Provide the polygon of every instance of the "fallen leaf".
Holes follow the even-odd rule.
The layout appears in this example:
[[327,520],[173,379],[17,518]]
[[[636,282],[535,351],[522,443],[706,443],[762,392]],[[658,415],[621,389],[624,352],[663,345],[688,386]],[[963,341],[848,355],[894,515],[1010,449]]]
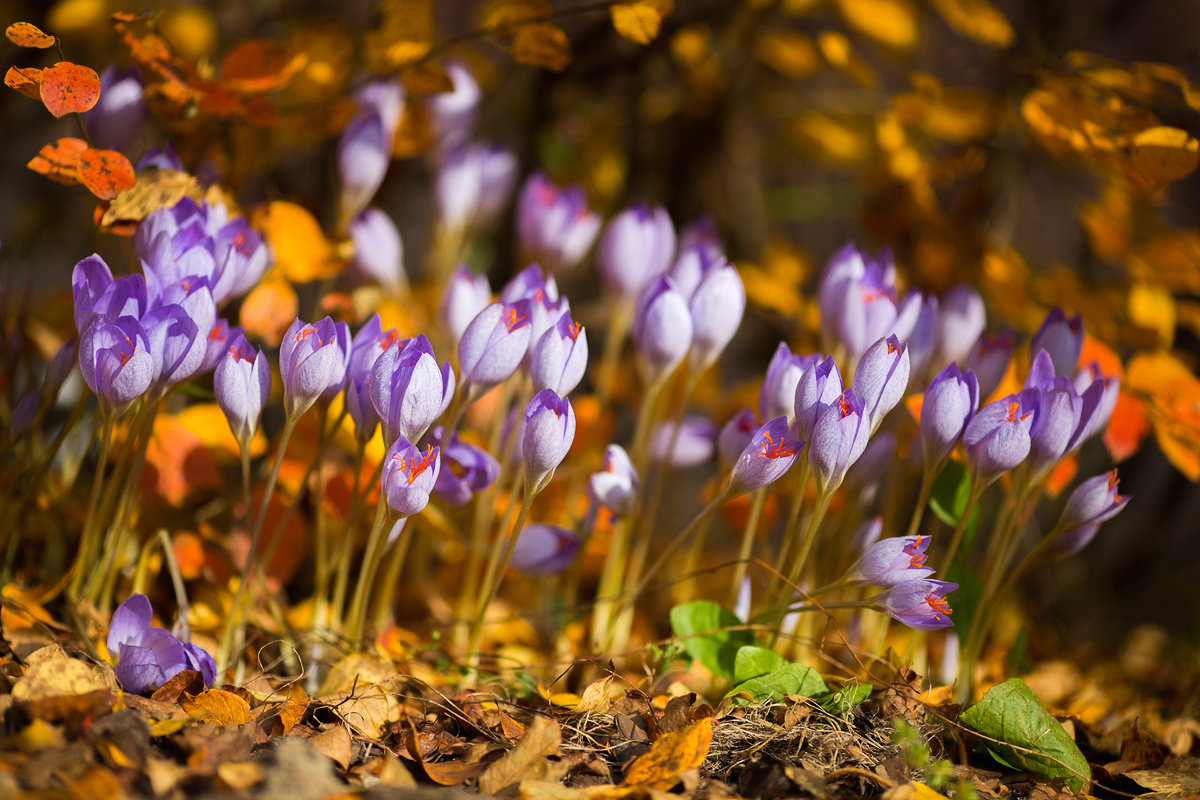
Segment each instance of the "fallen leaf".
[[1168,795],[1178,795],[1182,797],[1190,797],[1200,793],[1200,757],[1182,757],[1169,760],[1161,767],[1151,770],[1134,770],[1123,774],[1145,788]]
[[56,38],[45,33],[35,25],[27,22],[17,22],[8,26],[6,30],[6,37],[15,44],[22,47],[44,49],[54,46]]
[[42,70],[40,97],[47,109],[57,118],[69,113],[80,113],[90,110],[98,101],[101,89],[98,74],[91,68],[69,62],[62,61]]
[[610,674],[588,685],[577,703],[572,710],[574,714],[595,713],[607,713],[611,705],[610,695],[614,677]]
[[27,701],[53,697],[74,696],[107,689],[106,685],[87,663],[62,655],[39,662],[28,668],[19,680],[12,686],[12,699],[19,701]]
[[572,55],[571,45],[565,32],[560,28],[549,23],[534,23],[520,26],[514,35],[512,48],[513,58],[516,63],[537,66],[554,71],[561,71],[569,65]]
[[214,725],[240,725],[250,722],[252,718],[248,703],[241,697],[231,692],[220,689],[211,689],[196,695],[184,695],[180,697],[179,704],[186,712],[199,718],[201,722]]
[[286,201],[274,201],[256,215],[256,223],[260,227],[274,254],[276,267],[282,276],[296,284],[334,276],[340,268],[340,262],[334,258],[331,247],[315,217],[305,207]]
[[95,195],[103,200],[112,200],[122,192],[135,186],[135,176],[132,164],[123,154],[112,150],[101,150],[89,148],[81,154],[78,167],[79,180]]
[[712,741],[712,718],[704,718],[680,732],[664,734],[654,742],[649,751],[634,761],[626,771],[622,787],[641,787],[666,791],[672,788],[684,773],[703,764]]
[[353,744],[349,731],[342,724],[331,724],[308,738],[318,750],[335,762],[343,769],[349,768],[353,752]]
[[152,694],[151,700],[168,703],[177,703],[184,694],[195,695],[204,692],[204,682],[202,674],[195,670],[182,670],[168,680]]
[[247,337],[259,339],[271,347],[277,347],[284,332],[298,314],[299,302],[295,291],[287,281],[277,278],[266,278],[248,293],[242,302],[239,318],[240,325],[245,329]]

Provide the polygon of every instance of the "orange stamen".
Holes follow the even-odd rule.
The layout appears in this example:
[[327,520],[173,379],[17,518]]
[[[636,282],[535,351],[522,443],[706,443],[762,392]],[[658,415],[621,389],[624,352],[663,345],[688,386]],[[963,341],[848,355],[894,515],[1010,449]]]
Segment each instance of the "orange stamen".
[[924,600],[936,613],[941,615],[950,616],[953,612],[946,599],[931,592]]
[[393,458],[399,460],[401,473],[407,477],[409,485],[431,465],[435,459],[432,445],[428,445],[423,457],[419,452],[407,460],[398,453],[394,454]]
[[381,337],[380,344],[381,349],[385,350],[398,340],[398,331],[395,329],[391,329],[383,334]]
[[910,567],[917,568],[923,567],[927,560],[926,554],[918,551],[923,537],[917,534],[914,541],[903,550],[904,553],[910,555]]
[[577,338],[582,329],[582,323],[575,322],[568,326],[567,335],[571,340],[573,342],[577,341]]
[[501,317],[501,321],[509,332],[521,327],[527,322],[528,317],[524,315],[518,317],[517,313],[515,308],[508,308]]
[[784,436],[776,443],[769,432],[764,430],[763,435],[765,442],[760,453],[764,457],[773,459],[783,457],[788,457],[794,455],[798,452],[793,443],[788,441]]
[[891,354],[897,352],[897,347],[888,339],[887,344],[888,353]]

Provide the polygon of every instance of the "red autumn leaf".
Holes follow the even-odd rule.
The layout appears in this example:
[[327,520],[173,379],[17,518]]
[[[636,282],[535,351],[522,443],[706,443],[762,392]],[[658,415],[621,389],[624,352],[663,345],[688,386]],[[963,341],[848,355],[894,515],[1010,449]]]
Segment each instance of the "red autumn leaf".
[[8,26],[6,30],[6,37],[15,44],[22,47],[45,49],[53,46],[55,42],[55,37],[48,35],[31,23],[25,22],[17,22]]
[[47,109],[57,118],[69,113],[82,113],[92,108],[98,100],[100,93],[100,83],[98,74],[91,68],[69,62],[58,62],[53,66],[43,70],[40,96]]
[[304,57],[283,43],[261,39],[242,42],[224,58],[220,72],[224,84],[231,91],[246,93],[271,91],[285,87],[305,61]]
[[79,179],[92,193],[103,200],[111,200],[121,192],[134,186],[135,177],[132,165],[126,157],[118,152],[110,150],[101,150],[89,148],[81,154],[78,167]]
[[55,143],[45,145],[27,165],[32,170],[64,185],[74,185],[80,182],[79,169],[80,158],[88,148],[87,143],[81,139],[68,137],[59,139]]
[[42,100],[40,95],[43,71],[37,68],[26,68],[10,67],[5,76],[5,84],[11,88],[34,100]]

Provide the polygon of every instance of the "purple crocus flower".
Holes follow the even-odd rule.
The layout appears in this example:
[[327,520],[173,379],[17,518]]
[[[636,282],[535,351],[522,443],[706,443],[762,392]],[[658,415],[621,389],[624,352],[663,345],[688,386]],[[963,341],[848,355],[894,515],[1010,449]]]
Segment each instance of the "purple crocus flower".
[[205,685],[211,685],[217,675],[212,655],[190,642],[181,642],[167,629],[151,626],[153,612],[149,599],[143,594],[135,593],[122,603],[113,614],[107,639],[109,654],[118,658],[114,671],[126,692],[140,694],[153,687],[161,686],[174,675],[186,669],[192,669],[201,673]]
[[633,337],[643,378],[648,384],[654,384],[670,375],[687,354],[692,340],[693,324],[686,300],[678,291],[670,278],[660,275],[644,289],[638,300],[633,327]]
[[841,375],[832,357],[828,356],[818,361],[818,356],[810,359],[801,373],[795,388],[793,408],[798,436],[811,440],[813,429],[817,420],[823,412],[837,401],[843,390]]
[[979,489],[989,485],[1001,475],[1017,466],[1028,456],[1031,444],[1031,431],[1036,421],[1039,396],[1037,389],[1026,389],[983,407],[968,423],[963,434],[963,442],[973,485]]
[[180,158],[170,142],[167,142],[162,148],[149,148],[138,160],[135,168],[139,171],[150,168],[169,169],[179,171],[184,171],[184,167]]
[[284,389],[285,408],[289,418],[293,419],[302,414],[329,391],[338,392],[345,383],[350,341],[348,326],[344,322],[336,323],[329,316],[311,325],[296,318],[284,334],[280,349],[280,371]]
[[982,298],[974,288],[966,284],[959,284],[950,288],[939,297],[937,308],[936,335],[937,351],[934,360],[935,364],[960,363],[966,358],[972,345],[983,332],[986,324],[986,312]]
[[793,420],[796,410],[795,400],[797,389],[801,376],[806,369],[820,360],[820,356],[814,355],[802,356],[798,354],[793,354],[785,342],[781,342],[777,347],[769,363],[760,392],[759,413],[763,419],[770,419],[781,415]]
[[570,402],[549,389],[544,389],[534,396],[526,409],[522,451],[527,491],[535,493],[541,491],[551,478],[555,469],[565,457],[573,442],[576,428],[576,417]]
[[403,436],[399,436],[386,455],[381,477],[381,488],[389,507],[400,516],[405,517],[419,513],[427,505],[440,471],[441,463],[439,448],[429,444],[423,453]]
[[671,421],[660,423],[651,434],[649,438],[650,458],[659,463],[665,463],[673,468],[684,469],[694,467],[706,462],[712,457],[718,431],[715,423],[707,417],[696,415],[687,415],[680,421],[677,434],[675,424]]
[[446,146],[457,146],[469,139],[475,116],[482,94],[479,86],[471,73],[462,63],[452,59],[445,63],[445,69],[451,81],[452,91],[431,95],[426,99],[437,134],[436,141]]
[[230,326],[225,318],[217,317],[214,322],[206,337],[205,344],[205,353],[197,372],[202,373],[214,369],[226,354],[230,345],[240,336],[244,335],[245,329],[239,326]]
[[744,286],[738,272],[727,262],[723,261],[704,274],[703,278],[691,296],[689,306],[693,328],[692,342],[689,352],[689,365],[694,374],[708,368],[718,357],[736,333],[743,317],[746,301]]
[[379,113],[389,137],[394,136],[403,114],[406,97],[403,85],[398,79],[372,81],[358,89],[354,95],[354,99],[360,110],[373,111]]
[[837,402],[826,408],[816,420],[808,451],[809,464],[822,495],[828,495],[842,483],[848,469],[859,459],[866,447],[870,433],[870,421],[863,402],[852,387],[843,391]]
[[789,422],[787,416],[778,416],[761,426],[744,449],[733,466],[729,482],[729,492],[731,497],[754,491],[775,482],[792,466],[805,443],[788,437]]
[[618,214],[609,220],[600,238],[596,256],[598,268],[607,286],[619,297],[634,298],[650,280],[665,272],[670,265],[675,252],[675,231],[668,213],[661,207],[650,208],[641,203]]
[[439,472],[434,488],[435,493],[453,506],[461,506],[467,503],[475,493],[493,484],[499,475],[500,467],[498,462],[484,450],[472,444],[463,441],[453,432],[446,440],[443,427],[437,427],[430,432],[430,441],[440,448],[444,468]]
[[540,173],[535,173],[527,181],[518,200],[517,215],[517,232],[521,247],[523,263],[539,262],[553,273],[561,272],[577,264],[592,246],[601,227],[601,217],[588,210],[583,188],[577,184],[563,189],[551,183]]
[[937,347],[938,300],[936,296],[911,291],[902,304],[894,331],[899,340],[907,346],[911,366],[910,381],[924,386],[929,368],[935,363],[945,363],[934,360]]
[[511,151],[495,146],[470,145],[457,147],[448,151],[439,163],[435,186],[435,194],[441,226],[452,231],[469,231],[479,229],[489,224],[509,202],[517,177],[517,160]]
[[200,329],[182,306],[176,303],[152,308],[142,319],[154,361],[154,380],[152,384],[156,391],[161,392],[191,376],[198,369],[206,351],[206,338],[201,336]]
[[392,136],[379,109],[366,108],[358,113],[343,130],[337,146],[337,162],[340,188],[339,203],[339,218],[343,227],[357,216],[369,203],[380,187],[390,164],[393,142]]
[[889,587],[909,581],[929,577],[935,570],[926,566],[926,553],[931,537],[917,536],[891,537],[877,541],[870,545],[846,575],[847,579],[854,582]]
[[440,319],[456,346],[470,323],[491,301],[491,292],[486,275],[476,273],[465,265],[459,265],[451,275],[443,294],[439,312]]
[[884,418],[900,401],[906,392],[910,373],[907,345],[902,347],[894,334],[885,339],[881,339],[868,348],[859,361],[855,371],[853,383],[856,393],[863,398],[866,410],[871,420],[872,433],[878,429]]
[[246,447],[253,437],[258,425],[259,418],[270,394],[271,370],[261,348],[256,352],[240,334],[217,365],[213,380],[214,392],[217,404],[225,414],[235,437],[242,447]]
[[593,502],[604,508],[616,519],[631,513],[636,500],[639,483],[637,475],[626,451],[618,445],[611,444],[606,447],[601,471],[590,474],[588,489],[589,495]]
[[225,224],[214,234],[212,243],[215,271],[212,283],[214,302],[219,305],[231,298],[242,295],[257,285],[267,268],[270,258],[268,247],[260,234],[252,228],[244,217],[238,216]]
[[113,321],[102,318],[94,319],[81,336],[78,356],[82,375],[89,388],[99,399],[107,415],[121,415],[135,399],[146,393],[154,379],[155,365],[146,333],[139,321],[131,316],[122,316]]
[[945,465],[977,408],[979,400],[979,390],[975,374],[969,368],[964,374],[956,363],[951,363],[935,377],[924,394],[920,423],[922,450],[925,470],[928,475],[936,475]]
[[528,350],[531,334],[529,300],[519,300],[512,304],[501,302],[489,304],[469,324],[458,343],[458,353],[462,387],[477,392],[482,392],[504,381],[516,371]]
[[76,263],[72,276],[72,285],[74,300],[74,315],[77,332],[82,333],[94,318],[103,317],[111,321],[123,316],[132,316],[140,319],[148,306],[148,292],[144,277],[140,275],[130,275],[114,280],[111,271],[104,260],[97,253]]
[[1054,366],[1056,374],[1064,375],[1071,374],[1076,368],[1082,348],[1084,333],[1081,314],[1068,319],[1061,307],[1055,307],[1048,315],[1030,341],[1030,352],[1035,354],[1040,350],[1046,350],[1049,354]]
[[1119,480],[1117,470],[1113,469],[1106,473],[1086,480],[1073,491],[1052,534],[1051,551],[1055,556],[1064,557],[1078,552],[1094,538],[1100,524],[1119,513],[1130,500],[1130,496],[1118,494]]
[[1067,446],[1067,452],[1073,452],[1091,437],[1105,428],[1113,412],[1118,398],[1120,381],[1116,376],[1104,376],[1096,362],[1091,362],[1077,373],[1074,380],[1075,387],[1081,398],[1081,407],[1077,425]]
[[740,456],[742,452],[749,443],[760,426],[757,415],[753,409],[745,407],[722,426],[717,436],[717,450],[719,459],[722,465],[730,467]]
[[381,419],[371,400],[368,385],[372,369],[379,358],[385,351],[399,340],[398,333],[393,329],[384,332],[379,314],[373,314],[352,338],[347,370],[345,393],[345,406],[354,424],[356,437],[359,442],[366,443],[372,438]]
[[851,243],[838,252],[828,264],[819,286],[817,299],[821,314],[822,331],[827,347],[832,350],[839,345],[846,351],[848,364],[854,364],[870,344],[892,333],[896,321],[898,305],[894,284],[895,268],[887,251],[877,260],[868,259]]
[[390,216],[378,208],[367,208],[352,222],[349,231],[354,250],[351,266],[362,276],[377,283],[394,296],[400,293],[408,286],[403,263],[404,252],[400,233]]
[[[1083,402],[1069,378],[1059,376],[1052,379],[1049,384],[1039,389],[1038,410],[1035,423],[1030,432],[1031,444],[1027,464],[1034,480],[1040,480],[1066,452],[1071,438],[1078,426]],[[1043,356],[1046,351],[1039,351]]]
[[718,243],[695,238],[690,244],[681,244],[678,255],[669,272],[670,277],[675,280],[681,292],[690,298],[696,290],[705,276],[717,266],[726,263],[726,258]]
[[148,115],[148,110],[143,95],[143,86],[135,69],[127,69],[118,73],[116,65],[110,65],[100,75],[100,96],[95,106],[82,116],[93,148],[118,150],[132,143],[143,128]]
[[559,573],[575,561],[581,545],[581,537],[574,531],[558,526],[541,523],[533,523],[526,526],[520,531],[509,563],[509,567],[525,574],[535,576],[544,576]]
[[545,331],[533,346],[530,372],[534,391],[550,388],[561,396],[567,395],[579,384],[585,373],[588,360],[588,349],[586,333],[581,325],[572,321],[568,312],[564,313],[553,327]]
[[529,302],[530,332],[529,348],[527,352],[526,365],[533,346],[547,330],[553,326],[563,314],[569,311],[569,303],[566,298],[560,294],[554,276],[546,276],[540,265],[535,263],[528,266],[505,285],[499,293],[499,302],[513,304],[523,300]]
[[919,630],[936,630],[953,626],[951,618],[952,610],[943,596],[958,588],[958,584],[926,578],[921,578],[896,584],[876,597],[873,601],[876,607],[909,627]]
[[873,545],[880,539],[882,532],[882,517],[876,516],[861,523],[851,536],[850,545],[851,552],[863,552]]
[[446,409],[455,390],[455,376],[447,361],[439,370],[431,345],[423,333],[412,339],[392,343],[376,360],[371,369],[368,385],[370,399],[382,423],[385,440],[393,440],[402,436],[410,441],[419,440],[433,423]]
[[999,386],[1008,368],[1015,345],[1016,337],[1013,331],[1010,330],[998,333],[983,332],[973,345],[964,361],[964,368],[974,372],[978,382],[980,402],[986,401]]

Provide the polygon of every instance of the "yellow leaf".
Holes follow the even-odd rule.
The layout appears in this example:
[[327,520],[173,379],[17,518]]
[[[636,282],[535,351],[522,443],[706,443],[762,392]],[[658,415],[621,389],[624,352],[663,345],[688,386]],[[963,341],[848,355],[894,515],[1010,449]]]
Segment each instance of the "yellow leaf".
[[390,71],[417,61],[428,55],[435,33],[435,4],[433,0],[385,0],[379,6],[381,23],[378,29],[367,33],[364,37],[364,46],[367,63],[374,71]]
[[[224,413],[216,403],[199,403],[186,407],[173,416],[175,421],[194,433],[202,445],[224,451],[226,456],[233,459],[238,458],[240,452],[238,443],[231,431]],[[250,443],[250,453],[253,458],[266,452],[267,441],[260,428],[256,432]]]
[[110,202],[101,219],[101,226],[107,226],[122,222],[139,222],[152,211],[161,207],[172,207],[187,195],[199,201],[204,195],[193,176],[186,173],[164,168],[151,167],[137,172],[134,186],[120,193]]
[[811,38],[801,33],[782,30],[767,30],[758,39],[755,46],[755,54],[759,61],[783,75],[792,78],[806,77],[820,71],[821,62],[816,48]]
[[1135,325],[1152,330],[1156,333],[1159,345],[1167,348],[1171,347],[1176,323],[1176,309],[1174,300],[1170,292],[1163,286],[1138,283],[1131,287],[1128,300],[1128,311],[1130,319]]
[[517,63],[537,66],[556,71],[561,71],[570,63],[572,52],[569,40],[562,29],[549,23],[534,23],[521,26],[516,32],[513,39],[513,58]]
[[1013,41],[1014,31],[1006,17],[987,0],[932,0],[932,5],[952,29],[983,44],[1000,48],[1008,47]]
[[1167,183],[1180,180],[1190,174],[1200,163],[1200,141],[1181,129],[1164,126],[1155,126],[1137,133],[1133,139],[1132,157],[1134,165],[1150,183]]
[[859,32],[888,46],[903,50],[911,49],[916,44],[917,32],[916,8],[910,0],[838,0],[837,5],[848,24]]
[[863,161],[871,152],[870,141],[864,132],[855,127],[856,120],[841,120],[826,114],[812,112],[799,115],[788,123],[788,132],[806,146],[816,150],[819,155],[841,164],[851,164]]
[[1138,353],[1127,366],[1127,384],[1132,392],[1143,395],[1158,444],[1170,462],[1192,481],[1200,480],[1200,383],[1187,366],[1170,352]]
[[297,204],[285,201],[274,201],[269,204],[258,220],[275,258],[275,265],[285,278],[295,283],[302,283],[334,276],[340,270],[341,262],[334,258],[332,249],[316,219],[305,209]]
[[611,6],[611,17],[615,29],[622,37],[639,44],[647,45],[657,37],[661,26],[662,18],[673,9],[673,0],[641,0],[637,2],[621,3]]
[[486,29],[497,29],[523,22],[539,19],[552,13],[553,9],[547,0],[498,0],[488,5],[481,15],[482,27]]
[[213,11],[198,4],[186,5],[164,11],[157,21],[158,30],[169,40],[175,53],[186,61],[195,61],[212,53],[216,48],[218,41],[218,29]]
[[641,787],[665,791],[671,789],[685,772],[699,767],[705,761],[712,739],[712,719],[706,717],[679,732],[665,734],[655,741],[650,750],[635,760],[626,772],[622,787]]
[[608,675],[603,678],[595,681],[586,687],[578,702],[572,710],[575,714],[594,713],[606,713],[611,705],[610,692],[614,679],[612,675]]
[[817,37],[817,47],[830,65],[838,69],[862,86],[873,87],[878,79],[874,70],[856,54],[848,38],[844,34],[834,31],[824,31]]
[[184,711],[198,718],[201,723],[219,725],[240,725],[252,721],[248,702],[238,695],[221,689],[211,689],[194,696],[185,694],[180,697],[179,704]]

